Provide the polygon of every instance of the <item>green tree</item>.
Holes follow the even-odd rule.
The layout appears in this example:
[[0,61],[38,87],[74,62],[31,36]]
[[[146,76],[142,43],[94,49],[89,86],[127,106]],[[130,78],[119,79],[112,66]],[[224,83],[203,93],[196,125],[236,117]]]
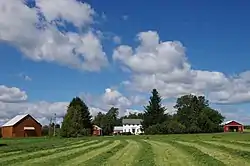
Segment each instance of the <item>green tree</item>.
[[43,127],[42,125],[42,135],[44,136],[48,136],[49,134],[49,126],[48,125],[44,125]]
[[109,134],[113,133],[114,126],[118,125],[119,123],[118,115],[119,111],[118,113],[118,108],[113,107],[105,114],[104,114],[100,112],[94,117],[93,123],[101,127],[103,131],[103,134],[106,135],[111,135]]
[[[146,133],[147,130],[146,129],[153,125],[159,124],[162,123],[168,119],[166,119],[167,115],[165,114],[166,108],[162,106],[161,101],[162,100],[160,95],[156,89],[153,89],[152,92],[152,97],[151,95],[149,103],[145,108],[145,113],[144,111],[142,126]],[[157,125],[156,127],[158,127]]]
[[113,107],[106,113],[103,123],[104,123],[103,132],[106,135],[111,135],[109,134],[113,133],[114,126],[118,123],[117,122],[118,118],[117,117],[119,113],[118,110],[120,109]]
[[62,137],[75,137],[87,135],[90,135],[92,131],[92,127],[91,116],[89,110],[87,106],[79,97],[75,97],[71,102],[68,107],[67,112],[63,120],[60,133]]
[[121,118],[125,119],[143,119],[143,113],[129,113],[129,115],[125,115],[125,116]]
[[211,132],[216,132],[220,130],[220,124],[224,119],[224,117],[217,111],[209,107],[208,100],[206,100],[204,96],[186,95],[183,96],[179,98],[178,97],[175,107],[177,109],[177,113],[175,117],[178,122],[185,126],[187,134],[188,133]]
[[105,114],[101,112],[100,112],[94,117],[93,122],[93,124],[98,126],[102,128],[104,124],[103,123],[104,117],[105,119]]

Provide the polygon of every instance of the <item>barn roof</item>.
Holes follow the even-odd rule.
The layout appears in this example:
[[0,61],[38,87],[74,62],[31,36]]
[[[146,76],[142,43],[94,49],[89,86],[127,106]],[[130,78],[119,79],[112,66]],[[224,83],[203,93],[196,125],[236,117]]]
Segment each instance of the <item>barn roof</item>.
[[[22,115],[18,115],[11,119],[3,125],[2,126],[2,127],[13,126],[23,119],[30,114],[24,114]],[[41,124],[38,122],[37,122],[37,123]],[[36,121],[35,118],[34,120]]]
[[102,130],[102,128],[96,125],[94,125],[92,126],[98,129],[98,130]]
[[220,124],[223,125],[224,125],[234,122],[241,124],[243,124],[235,120],[230,120],[222,123]]

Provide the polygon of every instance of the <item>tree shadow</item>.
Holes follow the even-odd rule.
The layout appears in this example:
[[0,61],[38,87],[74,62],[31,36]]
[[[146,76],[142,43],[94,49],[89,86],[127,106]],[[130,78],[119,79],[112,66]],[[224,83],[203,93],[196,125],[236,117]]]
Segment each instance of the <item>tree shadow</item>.
[[7,144],[0,144],[0,147],[5,146],[7,146]]

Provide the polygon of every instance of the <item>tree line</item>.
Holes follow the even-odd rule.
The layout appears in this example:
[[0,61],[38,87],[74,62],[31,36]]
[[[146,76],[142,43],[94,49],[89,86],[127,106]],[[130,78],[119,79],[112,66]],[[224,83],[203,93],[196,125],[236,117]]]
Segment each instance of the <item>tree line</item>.
[[150,98],[149,104],[145,108],[143,116],[143,124],[142,124],[145,134],[161,134],[184,133],[206,133],[219,132],[223,131],[223,127],[220,125],[224,120],[225,116],[224,118],[217,110],[210,108],[208,99],[207,101],[204,96],[186,95],[182,96],[178,98],[174,107],[177,111],[174,115],[169,115],[166,108],[162,106],[161,102],[161,98],[159,94],[156,89],[153,89],[152,94]]
[[176,109],[176,113],[172,115],[168,113],[167,109],[162,104],[162,99],[160,95],[156,89],[153,89],[148,104],[144,107],[144,111],[140,113],[131,113],[128,115],[121,117],[118,116],[119,112],[119,108],[112,107],[107,113],[103,113],[99,112],[95,117],[92,117],[86,104],[78,97],[73,98],[68,107],[67,112],[63,120],[60,132],[61,137],[74,137],[90,135],[92,134],[93,124],[97,125],[102,128],[104,135],[109,135],[113,133],[114,126],[122,126],[122,119],[126,118],[137,119],[142,119],[142,129],[144,132],[144,134],[163,134],[186,133],[205,133],[220,132],[224,130],[220,124],[224,121],[224,118],[217,110],[213,109],[209,106],[209,102],[204,96],[186,95],[182,96],[178,98],[174,107]]

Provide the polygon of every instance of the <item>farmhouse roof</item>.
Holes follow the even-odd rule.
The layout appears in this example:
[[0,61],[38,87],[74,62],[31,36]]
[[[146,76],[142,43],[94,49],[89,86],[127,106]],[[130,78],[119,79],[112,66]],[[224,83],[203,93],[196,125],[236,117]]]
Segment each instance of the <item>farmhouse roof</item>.
[[[13,126],[23,119],[27,116],[31,116],[28,114],[24,114],[22,115],[18,115],[11,119],[3,125],[1,126],[4,127]],[[41,124],[38,122],[37,122],[37,123]],[[35,118],[34,120],[36,121]]]
[[124,124],[129,124],[136,125],[140,125],[143,120],[141,119],[123,119],[122,122]]

